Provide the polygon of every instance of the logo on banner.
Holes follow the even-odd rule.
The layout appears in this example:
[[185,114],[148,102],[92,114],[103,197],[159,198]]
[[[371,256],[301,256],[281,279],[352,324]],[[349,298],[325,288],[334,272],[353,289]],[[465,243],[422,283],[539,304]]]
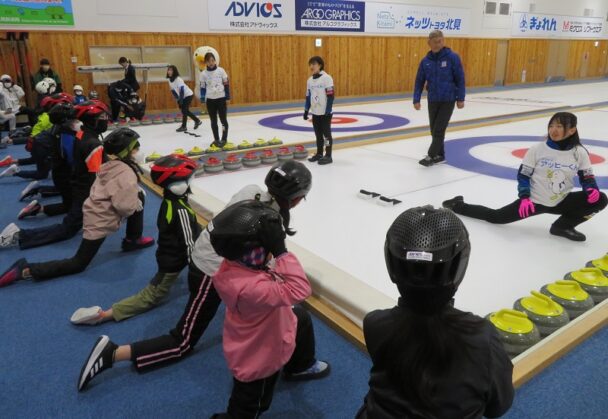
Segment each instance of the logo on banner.
[[377,28],[386,29],[394,29],[395,27],[395,20],[389,11],[382,11],[377,14]]
[[224,15],[225,16],[243,17],[248,17],[252,16],[256,17],[275,18],[280,18],[283,16],[281,10],[282,4],[278,3],[264,2],[265,3],[253,2],[233,1],[229,6]]
[[365,3],[356,1],[350,1],[346,0],[342,1],[332,0],[319,1],[307,0],[296,0],[296,30],[303,30],[332,31],[343,31],[364,32],[365,12]]

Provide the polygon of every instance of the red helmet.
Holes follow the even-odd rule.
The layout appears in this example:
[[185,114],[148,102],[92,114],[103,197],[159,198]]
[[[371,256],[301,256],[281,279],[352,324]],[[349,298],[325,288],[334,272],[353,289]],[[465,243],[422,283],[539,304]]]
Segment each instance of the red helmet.
[[57,93],[50,96],[47,96],[42,99],[40,103],[41,108],[46,111],[50,110],[54,106],[60,103],[72,103],[74,98],[70,95],[65,93]]
[[81,120],[84,119],[95,119],[103,114],[110,115],[110,112],[106,104],[98,100],[90,100],[74,106],[74,109],[76,114],[76,118]]
[[188,181],[194,173],[197,167],[197,165],[195,161],[183,155],[172,154],[160,158],[153,163],[151,167],[151,177],[154,183],[164,188],[166,188],[169,184],[180,181]]

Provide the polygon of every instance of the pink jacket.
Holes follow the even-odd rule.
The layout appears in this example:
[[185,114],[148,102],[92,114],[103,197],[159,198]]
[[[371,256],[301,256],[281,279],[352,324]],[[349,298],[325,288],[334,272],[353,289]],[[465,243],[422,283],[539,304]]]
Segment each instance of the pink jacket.
[[276,266],[269,271],[256,271],[236,262],[224,260],[213,280],[213,284],[226,306],[226,311],[223,334],[223,349],[228,366],[235,378],[244,383],[267,377],[277,372],[288,362],[295,348],[297,320],[292,310],[292,305],[299,303],[311,295],[311,287],[300,263],[292,253],[285,253],[276,259]]
[[118,160],[112,160],[103,164],[97,174],[96,179],[91,188],[89,196],[83,206],[83,239],[94,240],[106,237],[118,230],[122,219],[130,216],[135,212],[139,204],[139,199],[138,195],[139,189],[137,178],[133,170],[126,164]]

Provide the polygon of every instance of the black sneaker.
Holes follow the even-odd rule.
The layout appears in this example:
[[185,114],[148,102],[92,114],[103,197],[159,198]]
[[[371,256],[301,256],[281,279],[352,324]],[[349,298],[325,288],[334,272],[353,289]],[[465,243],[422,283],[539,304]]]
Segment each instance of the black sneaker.
[[184,126],[180,126],[177,130],[176,128],[176,132],[186,132],[187,130],[188,129]]
[[325,165],[333,163],[333,160],[331,156],[326,155],[318,160],[318,164],[321,165]]
[[316,154],[309,158],[308,157],[308,161],[311,162],[316,162],[322,158],[324,156],[320,154]]
[[454,210],[455,208],[464,204],[463,196],[457,196],[449,200],[444,201],[443,200],[442,207],[447,209]]
[[584,234],[579,232],[573,228],[567,228],[556,226],[555,224],[550,227],[550,234],[557,236],[563,237],[573,241],[581,242],[586,241],[586,237]]
[[433,165],[433,158],[429,157],[430,156],[426,156],[421,160],[420,159],[419,164],[426,167],[429,167]]
[[97,340],[94,346],[81,370],[78,383],[78,391],[83,391],[91,380],[97,375],[106,369],[111,368],[113,364],[114,351],[119,347],[111,341],[108,336],[102,335]]
[[197,120],[195,123],[194,128],[192,129],[196,130],[202,123],[202,121],[201,120]]
[[432,161],[433,165],[437,164],[441,164],[446,162],[445,157],[446,156],[439,155],[434,157],[433,156]]

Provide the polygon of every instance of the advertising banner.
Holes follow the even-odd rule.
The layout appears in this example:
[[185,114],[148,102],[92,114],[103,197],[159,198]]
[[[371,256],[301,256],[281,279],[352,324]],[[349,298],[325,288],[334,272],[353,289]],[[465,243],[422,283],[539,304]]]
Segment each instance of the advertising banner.
[[365,32],[365,11],[366,3],[357,1],[317,0],[296,0],[295,25],[297,31],[332,31]]
[[4,24],[13,25],[42,25],[65,26],[74,26],[74,18],[71,0],[0,0],[0,25]]
[[512,22],[512,35],[526,37],[547,37],[570,38],[596,38],[601,36],[604,23],[602,18],[594,17],[581,17],[554,15],[548,15],[532,13],[514,12]]
[[277,31],[294,31],[294,5],[293,0],[259,1],[208,0],[208,11],[209,27],[212,30],[233,31],[237,30],[270,32]]

